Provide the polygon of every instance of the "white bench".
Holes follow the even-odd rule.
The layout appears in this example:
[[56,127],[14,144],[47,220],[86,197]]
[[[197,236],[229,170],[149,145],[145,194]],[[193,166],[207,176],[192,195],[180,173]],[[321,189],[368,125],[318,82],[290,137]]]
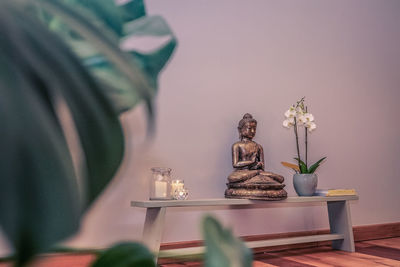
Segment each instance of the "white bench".
[[330,228],[330,234],[316,235],[258,241],[246,242],[246,245],[251,248],[274,246],[323,241],[332,241],[332,248],[351,252],[355,251],[353,234],[349,202],[351,200],[358,200],[358,196],[347,196],[325,197],[315,196],[313,197],[288,197],[287,199],[279,201],[267,201],[240,199],[209,199],[187,200],[181,201],[177,200],[155,201],[132,201],[130,206],[135,207],[146,208],[146,215],[143,233],[143,241],[148,247],[152,251],[159,257],[168,257],[200,254],[204,252],[204,247],[187,248],[164,250],[160,251],[160,246],[165,218],[166,208],[195,207],[228,206],[246,209],[276,207],[276,203],[280,205],[302,203],[303,205],[309,203],[327,203]]

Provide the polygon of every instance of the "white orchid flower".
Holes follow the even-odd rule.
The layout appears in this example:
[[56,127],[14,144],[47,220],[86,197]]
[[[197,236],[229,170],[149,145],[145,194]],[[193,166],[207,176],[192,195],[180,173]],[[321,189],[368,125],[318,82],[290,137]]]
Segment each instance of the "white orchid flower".
[[307,122],[305,125],[305,127],[309,130],[307,131],[311,132],[316,129],[316,124],[313,122]]
[[306,123],[307,121],[306,117],[304,116],[306,115],[299,115],[297,119],[297,123],[298,125],[302,125]]
[[306,113],[304,114],[305,122],[305,123],[308,122],[313,122],[314,120],[314,116],[310,113]]
[[290,117],[292,118],[289,118],[283,121],[283,126],[287,128],[289,128],[294,125],[295,119],[294,121],[294,117]]
[[289,119],[290,118],[294,118],[296,115],[296,110],[294,106],[292,106],[288,109],[290,110],[288,110],[284,113],[285,117]]
[[304,115],[304,111],[299,105],[296,109],[296,112],[298,117]]

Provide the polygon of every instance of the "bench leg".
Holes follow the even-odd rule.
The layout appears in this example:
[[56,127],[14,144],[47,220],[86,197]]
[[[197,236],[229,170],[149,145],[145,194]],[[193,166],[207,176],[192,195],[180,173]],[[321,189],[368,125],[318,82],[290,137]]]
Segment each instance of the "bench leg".
[[332,241],[332,248],[350,252],[355,252],[354,239],[351,218],[349,205],[348,201],[335,201],[327,203],[328,209],[330,229],[330,233],[341,234],[345,235],[343,240],[336,240]]
[[145,221],[143,233],[143,241],[146,245],[155,255],[155,261],[157,261],[157,257],[160,249],[160,245],[162,236],[165,219],[166,209],[165,207],[161,208],[157,207],[155,208],[147,208]]

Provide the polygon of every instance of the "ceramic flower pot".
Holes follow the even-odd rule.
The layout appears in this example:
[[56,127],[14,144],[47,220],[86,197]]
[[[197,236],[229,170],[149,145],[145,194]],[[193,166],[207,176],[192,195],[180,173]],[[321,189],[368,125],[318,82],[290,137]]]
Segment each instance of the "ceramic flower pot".
[[294,174],[293,178],[293,182],[295,190],[299,197],[300,196],[312,196],[314,193],[316,189],[318,180],[316,174],[314,173],[310,173],[312,174]]

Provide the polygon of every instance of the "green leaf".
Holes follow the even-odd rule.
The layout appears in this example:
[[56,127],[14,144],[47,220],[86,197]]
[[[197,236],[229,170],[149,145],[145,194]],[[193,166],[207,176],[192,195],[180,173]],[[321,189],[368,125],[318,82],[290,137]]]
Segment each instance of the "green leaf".
[[100,21],[117,35],[122,35],[123,28],[122,27],[123,20],[121,14],[115,5],[114,1],[108,1],[86,0],[62,0],[63,2],[75,7],[85,8],[88,11],[96,15],[99,20]]
[[[6,237],[15,248],[18,258],[18,264],[24,264],[36,253],[46,250],[56,242],[68,237],[78,229],[81,215],[85,207],[96,198],[115,173],[122,159],[123,153],[123,138],[121,126],[117,116],[101,89],[78,60],[61,41],[52,34],[40,23],[28,14],[15,1],[0,1],[0,74],[0,121],[3,126],[3,133],[0,142],[2,149],[0,156],[0,223]],[[60,101],[65,103],[68,107],[75,124],[85,158],[86,168],[84,180],[79,180],[75,174],[73,165],[58,111]]]
[[299,166],[300,170],[300,173],[309,173],[309,171],[306,164],[300,159],[298,158],[293,158],[298,161]]
[[326,159],[326,157],[324,157],[322,158],[312,165],[311,165],[309,169],[309,173],[314,173],[319,166],[319,165],[322,161]]
[[[131,38],[135,36],[166,36],[170,38],[166,43],[150,53],[144,54],[133,50],[129,53],[135,58],[142,70],[150,80],[150,84],[155,92],[157,88],[157,81],[159,73],[169,60],[176,46],[176,41],[164,19],[158,16],[141,18],[140,21],[135,21],[126,25],[126,31],[129,35],[125,39]],[[115,110],[120,113],[130,109],[143,99],[140,96],[132,83],[123,75],[105,58],[97,55],[91,57],[85,58],[85,65],[91,68],[92,72],[102,83],[106,89],[106,93],[112,100]]]
[[[122,52],[119,47],[119,38],[110,30],[106,28],[101,28],[93,23],[89,22],[85,16],[71,6],[63,4],[59,1],[49,0],[34,0],[38,5],[49,13],[57,16],[78,34],[87,41],[108,60],[135,86],[135,88],[143,99],[148,100],[154,95],[154,91],[146,74],[141,69],[136,61],[127,53]],[[25,1],[32,2],[28,0],[22,0]]]
[[114,1],[83,0],[60,0],[65,4],[80,8],[82,12],[90,13],[95,15],[98,19],[99,23],[103,24],[112,31],[119,36],[123,36],[123,24],[125,23],[139,18],[145,16],[146,13],[144,4],[142,0],[135,0],[127,1],[123,4],[117,6]]
[[152,77],[153,81],[156,81],[157,75],[165,65],[169,59],[173,52],[176,46],[177,41],[167,23],[162,17],[158,16],[148,16],[135,21],[125,24],[124,31],[127,35],[121,40],[125,40],[137,36],[148,36],[167,37],[168,41],[163,44],[153,51],[149,53],[144,54],[133,50],[132,53],[142,64],[143,67],[150,76]]
[[[116,6],[113,1],[75,0],[35,0],[40,7],[52,15],[52,19],[47,23],[67,42],[96,77],[105,85],[106,93],[112,101],[115,110],[120,113],[132,108],[142,100],[146,103],[149,114],[150,123],[152,121],[152,107],[151,100],[156,92],[158,75],[169,59],[175,49],[177,41],[166,22],[160,16],[144,17],[145,12],[143,1],[128,1],[125,5]],[[134,36],[158,36],[167,37],[168,41],[153,51],[145,54],[135,51],[122,52],[118,47],[119,43]],[[66,34],[66,26],[69,30]]]
[[228,267],[233,266],[248,267],[252,267],[252,251],[239,239],[233,236],[231,230],[223,228],[221,224],[214,218],[210,216],[206,216],[203,220],[202,226],[206,249],[205,260],[205,267]]
[[98,258],[92,265],[92,267],[141,267],[155,267],[154,256],[146,247],[138,243],[120,243],[107,250],[101,254]]
[[[145,7],[143,0],[127,0],[129,1],[125,1],[125,3],[119,6],[120,8],[121,16],[124,22],[128,22],[134,20],[143,16],[146,14]],[[95,1],[97,0],[93,0],[91,1]]]

